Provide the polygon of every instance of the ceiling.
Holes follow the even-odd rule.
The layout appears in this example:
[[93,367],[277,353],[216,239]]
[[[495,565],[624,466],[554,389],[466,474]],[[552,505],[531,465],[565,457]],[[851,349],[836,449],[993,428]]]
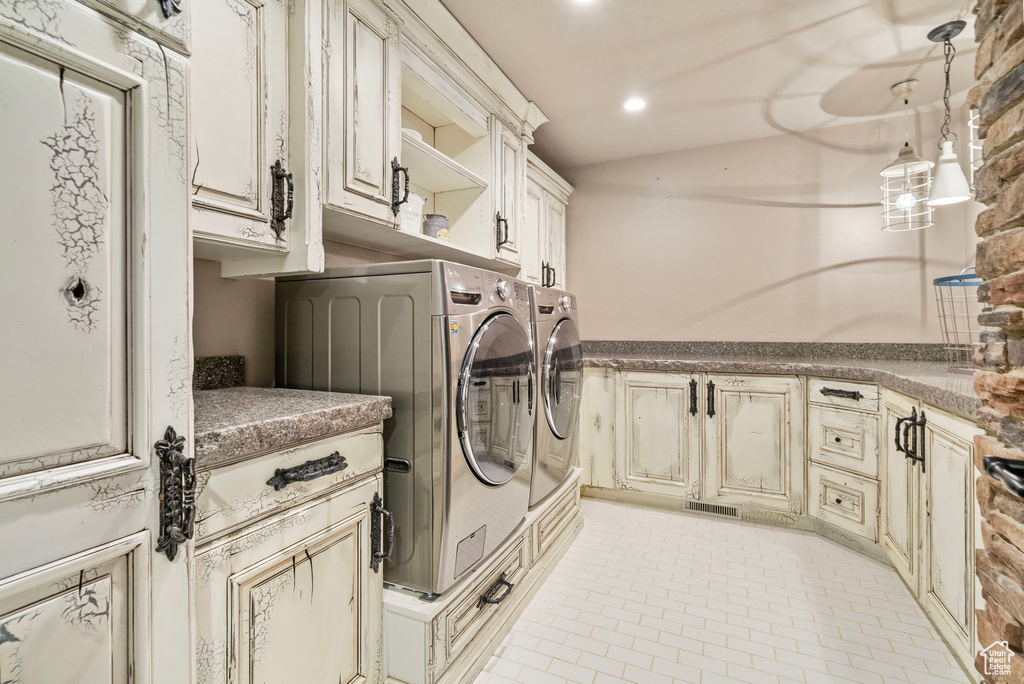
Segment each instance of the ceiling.
[[[961,0],[441,0],[527,97],[536,102],[551,120],[537,131],[534,151],[557,169],[657,153],[817,129],[900,113],[903,105],[888,90],[893,83],[913,77],[921,81],[910,104],[922,108],[940,106],[943,86],[942,48],[926,40],[927,31],[962,12],[970,27],[953,42],[959,50],[952,74],[956,105],[973,82],[973,20]],[[622,103],[632,95],[644,98],[648,107],[637,114],[623,111]]]

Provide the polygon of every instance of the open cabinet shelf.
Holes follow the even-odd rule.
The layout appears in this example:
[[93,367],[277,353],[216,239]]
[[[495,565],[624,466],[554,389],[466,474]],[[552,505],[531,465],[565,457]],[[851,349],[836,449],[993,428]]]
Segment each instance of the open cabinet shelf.
[[482,193],[487,187],[486,180],[420,139],[403,130],[402,135],[402,163],[409,168],[414,183],[432,193],[441,193],[462,190],[475,190]]
[[420,233],[413,233],[386,226],[373,225],[351,220],[337,212],[324,211],[324,234],[328,239],[347,244],[351,244],[400,256],[419,259],[442,259],[515,276],[519,273],[519,267],[484,255],[454,243],[442,241]]

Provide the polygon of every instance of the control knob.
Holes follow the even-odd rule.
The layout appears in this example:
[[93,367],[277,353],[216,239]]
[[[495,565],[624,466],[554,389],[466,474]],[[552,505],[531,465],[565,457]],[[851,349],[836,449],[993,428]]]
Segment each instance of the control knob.
[[495,287],[496,294],[503,301],[507,300],[511,295],[511,288],[508,282],[504,280],[498,280]]
[[571,311],[572,299],[569,295],[563,295],[559,297],[559,303],[561,307],[564,311]]

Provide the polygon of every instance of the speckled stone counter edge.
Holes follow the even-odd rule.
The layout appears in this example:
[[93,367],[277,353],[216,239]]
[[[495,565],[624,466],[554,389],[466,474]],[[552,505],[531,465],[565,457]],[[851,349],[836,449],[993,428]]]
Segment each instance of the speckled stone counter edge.
[[303,442],[345,433],[373,425],[392,416],[391,398],[387,397],[367,396],[364,401],[349,403],[331,409],[323,409],[236,426],[209,430],[205,432],[196,432],[194,448],[197,468],[207,469],[289,447]]
[[832,358],[878,360],[946,361],[945,352],[941,344],[883,343],[798,343],[725,341],[721,342],[675,341],[587,340],[582,343],[585,354],[630,357],[664,357],[751,356],[767,358],[809,358],[813,359]]
[[740,360],[701,358],[656,358],[649,356],[624,357],[620,358],[605,355],[595,356],[591,353],[584,356],[584,364],[589,367],[644,371],[733,373],[742,374],[801,375],[876,383],[890,389],[922,401],[970,420],[974,420],[981,401],[976,395],[941,387],[890,371],[870,367],[869,359],[863,366],[832,364],[819,360],[803,362],[797,361],[782,361],[765,358],[761,360]]
[[243,356],[216,356],[214,357],[196,357],[193,372],[193,390],[209,390],[241,386],[245,384],[245,365]]

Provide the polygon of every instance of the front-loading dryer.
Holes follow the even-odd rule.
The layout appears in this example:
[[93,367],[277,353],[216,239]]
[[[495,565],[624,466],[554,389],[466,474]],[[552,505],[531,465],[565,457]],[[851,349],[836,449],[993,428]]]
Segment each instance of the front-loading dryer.
[[563,482],[575,465],[578,422],[583,376],[582,348],[577,323],[577,310],[576,297],[561,290],[533,286],[531,290],[531,317],[537,361],[539,395],[530,502],[531,507],[541,502]]
[[384,506],[392,512],[395,528],[393,553],[384,563],[385,581],[431,595],[443,593],[487,557],[518,528],[528,511],[536,397],[534,353],[530,333],[529,285],[507,276],[446,261],[414,261],[335,269],[317,275],[280,278],[277,284],[276,378],[280,387],[385,395],[392,398],[393,417],[384,422]]

